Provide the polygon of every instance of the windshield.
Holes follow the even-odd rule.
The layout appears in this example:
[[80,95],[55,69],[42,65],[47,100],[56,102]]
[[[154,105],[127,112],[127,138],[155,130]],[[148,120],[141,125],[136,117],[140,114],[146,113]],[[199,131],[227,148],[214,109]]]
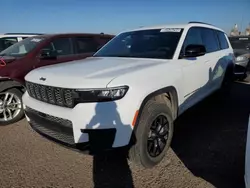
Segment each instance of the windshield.
[[29,53],[32,50],[42,41],[46,38],[38,37],[29,37],[31,38],[27,38],[7,48],[0,53],[0,56],[7,56],[18,57],[22,57]]
[[145,58],[168,59],[172,59],[174,54],[181,35],[183,30],[183,29],[173,29],[162,29],[144,30],[128,32],[120,34],[113,39],[106,45],[95,54],[94,57],[124,57]]
[[229,38],[231,45],[233,49],[245,49],[249,50],[250,46],[250,37],[243,37],[239,38]]

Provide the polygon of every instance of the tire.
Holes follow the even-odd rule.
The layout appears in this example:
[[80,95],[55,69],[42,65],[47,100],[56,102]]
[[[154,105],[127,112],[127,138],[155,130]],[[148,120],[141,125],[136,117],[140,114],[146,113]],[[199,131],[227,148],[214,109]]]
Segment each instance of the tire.
[[[130,149],[129,153],[129,157],[130,161],[131,161],[139,166],[145,167],[146,168],[150,168],[156,165],[161,162],[170,146],[173,134],[173,113],[170,106],[170,103],[166,103],[160,102],[153,100],[149,100],[144,107],[137,127],[136,128],[134,133],[136,138],[136,142]],[[163,116],[167,119],[169,131],[168,132],[168,138],[166,142],[165,146],[161,153],[156,156],[152,156],[149,151],[148,149],[149,144],[148,137],[149,133],[150,133],[152,124],[157,117],[161,117]]]
[[[12,89],[8,89],[0,93],[0,125],[6,125],[14,123],[18,121],[24,117],[24,112],[22,106],[22,97],[23,93],[19,90],[15,88],[10,88]],[[4,103],[3,96],[5,97],[8,93],[9,96],[8,101],[10,101],[10,96],[14,95],[12,101],[8,107],[1,105],[2,104]],[[2,110],[5,110],[7,114],[5,114],[9,118],[4,119],[4,111]],[[9,111],[10,109],[13,113],[11,118]],[[17,110],[14,110],[15,109]]]

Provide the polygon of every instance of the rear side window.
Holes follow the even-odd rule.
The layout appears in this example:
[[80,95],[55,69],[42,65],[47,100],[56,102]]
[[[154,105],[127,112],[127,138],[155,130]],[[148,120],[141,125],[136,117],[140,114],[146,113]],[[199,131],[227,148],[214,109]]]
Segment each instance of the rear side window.
[[4,38],[0,38],[0,51],[1,51],[9,47],[18,42],[17,37],[6,37]]
[[46,46],[42,49],[46,49],[55,50],[57,52],[58,56],[66,55],[70,55],[73,54],[73,49],[71,43],[71,38],[64,37],[66,38],[57,38],[52,40],[49,45]]
[[111,37],[108,37],[102,36],[101,37],[100,36],[98,40],[99,44],[99,48],[100,47],[104,45],[109,41],[111,40]]
[[208,53],[218,51],[220,50],[220,46],[219,45],[218,40],[214,32],[214,30],[206,28],[201,28],[201,35],[203,43],[204,46],[205,44],[207,54]]
[[220,31],[217,31],[217,35],[219,40],[221,49],[228,49],[229,47],[228,42],[224,33]]
[[96,52],[98,48],[98,44],[95,39],[94,37],[76,37],[76,47],[77,53],[89,53]]

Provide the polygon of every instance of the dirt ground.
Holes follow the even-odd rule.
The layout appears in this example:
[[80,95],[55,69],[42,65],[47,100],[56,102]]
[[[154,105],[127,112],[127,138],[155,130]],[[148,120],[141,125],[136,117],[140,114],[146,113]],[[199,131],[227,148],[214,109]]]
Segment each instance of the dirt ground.
[[124,158],[118,155],[112,156],[101,156],[95,157],[89,156],[72,151],[50,142],[33,131],[24,120],[12,125],[4,126],[0,127],[0,187],[4,188],[31,187],[45,187],[49,188],[56,187],[64,188],[62,187],[87,188],[91,187],[100,188],[119,188],[121,187],[152,188],[174,187],[179,188],[205,188],[209,187],[230,188],[244,188],[244,165],[245,149],[248,119],[250,111],[250,85],[241,83],[235,83],[230,96],[226,97],[220,101],[216,95],[210,97],[185,113],[176,121],[174,138],[171,149],[163,162],[153,169],[141,169],[131,164]]

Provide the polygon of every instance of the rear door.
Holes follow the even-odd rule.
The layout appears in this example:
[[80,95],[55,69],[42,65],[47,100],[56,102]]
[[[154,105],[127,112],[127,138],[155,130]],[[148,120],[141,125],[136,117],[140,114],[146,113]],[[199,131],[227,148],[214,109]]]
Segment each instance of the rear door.
[[225,75],[226,70],[229,64],[233,64],[235,63],[234,60],[233,50],[230,46],[229,41],[227,38],[227,36],[224,32],[220,31],[216,31],[217,37],[219,41],[220,46],[220,50],[218,55],[219,57],[219,61],[220,65],[223,65],[222,68],[223,71],[222,74],[217,74],[217,78],[218,77],[220,78],[214,81],[218,81],[215,83],[217,88],[219,88],[221,85]]
[[208,28],[200,28],[203,45],[205,46],[206,50],[206,57],[208,60],[205,64],[206,69],[209,70],[209,76],[207,80],[206,89],[209,93],[217,89],[222,78],[225,67],[225,64],[224,57],[220,49],[220,47],[216,32],[212,29]]
[[[55,59],[39,59],[36,65],[36,67],[39,67],[49,65],[66,62],[71,61],[77,59],[77,56],[74,51],[73,44],[73,39],[70,37],[59,37],[52,39],[48,44],[41,49],[40,54],[42,50],[51,50],[51,51],[55,50],[57,53],[57,58]],[[38,59],[40,55],[39,53],[38,57]]]

